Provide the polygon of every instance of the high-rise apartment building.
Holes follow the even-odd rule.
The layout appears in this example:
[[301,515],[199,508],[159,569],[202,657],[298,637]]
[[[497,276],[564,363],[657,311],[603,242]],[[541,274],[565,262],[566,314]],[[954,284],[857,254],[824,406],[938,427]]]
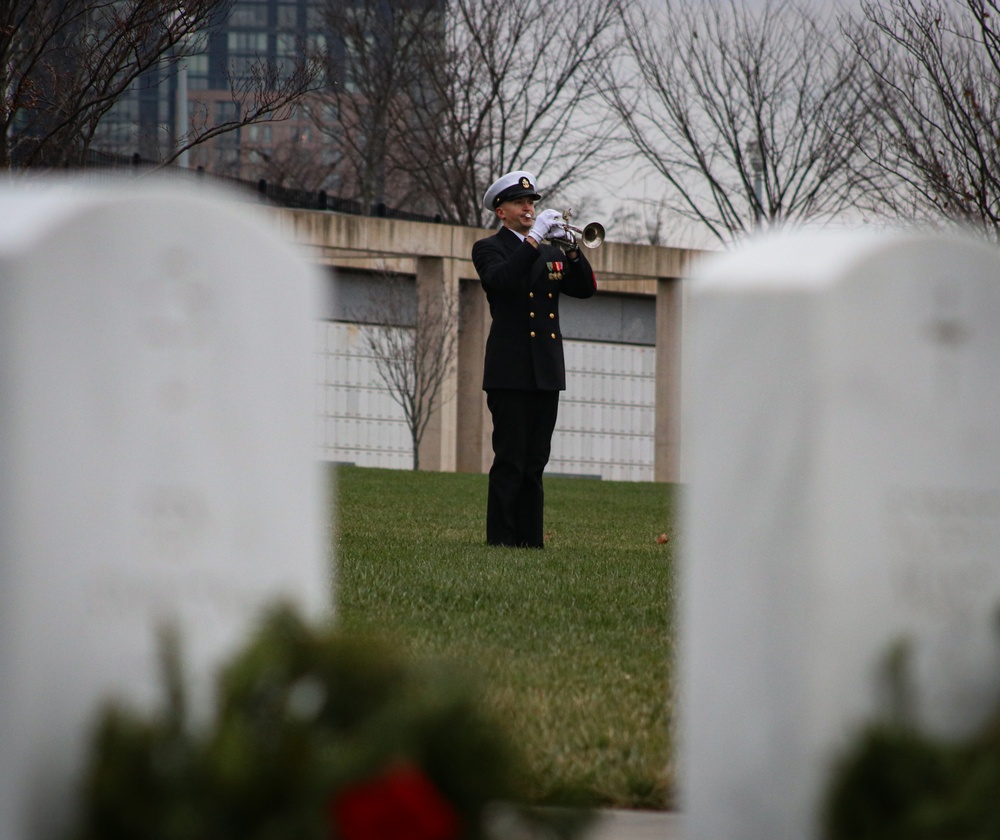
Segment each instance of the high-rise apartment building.
[[[311,51],[329,49],[329,35],[322,26],[324,0],[235,0],[226,18],[210,31],[201,32],[186,45],[187,57],[177,62],[167,61],[141,78],[103,120],[94,148],[158,160],[171,156],[180,135],[238,118],[240,109],[249,106],[240,100],[259,82],[255,77],[262,68],[289,68]],[[250,147],[263,149],[297,134],[309,139],[302,115],[294,115],[289,124],[267,123],[227,132],[190,151],[183,163],[223,175],[253,177]],[[182,110],[181,99],[186,100],[186,116]]]
[[[415,2],[443,9],[442,0],[235,0],[225,20],[210,31],[199,33],[186,48],[187,57],[177,63],[169,60],[143,77],[103,120],[94,148],[156,161],[170,157],[181,135],[238,118],[264,68],[286,73],[307,56],[325,58],[323,84],[352,89],[352,39],[359,36],[333,30],[330,21],[337,18],[336,11],[349,13],[362,7],[386,16],[412,7]],[[259,178],[293,187],[347,194],[353,191],[344,167],[338,167],[337,152],[317,127],[317,118],[327,131],[339,129],[338,113],[325,114],[318,96],[284,113],[285,119],[260,122],[229,131],[191,149],[179,163],[220,175],[255,180]]]

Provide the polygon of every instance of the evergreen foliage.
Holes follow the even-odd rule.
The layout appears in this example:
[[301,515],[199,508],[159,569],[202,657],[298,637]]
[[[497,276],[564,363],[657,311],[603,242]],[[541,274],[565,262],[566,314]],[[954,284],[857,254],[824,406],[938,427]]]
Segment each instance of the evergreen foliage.
[[[145,717],[119,707],[108,709],[99,723],[85,780],[82,816],[73,840],[309,840],[398,838],[402,840],[445,840],[483,837],[488,803],[498,800],[516,801],[525,775],[507,735],[483,713],[476,691],[466,681],[442,666],[405,659],[387,645],[306,624],[292,609],[275,608],[251,643],[222,671],[215,717],[202,732],[187,720],[178,656],[165,646],[166,702],[160,713]],[[520,819],[545,822],[546,814],[524,811]]]

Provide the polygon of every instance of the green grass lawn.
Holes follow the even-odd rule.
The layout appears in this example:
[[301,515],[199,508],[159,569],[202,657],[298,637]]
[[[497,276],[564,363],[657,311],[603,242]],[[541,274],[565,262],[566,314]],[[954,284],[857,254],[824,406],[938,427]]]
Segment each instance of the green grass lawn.
[[[335,473],[338,616],[346,631],[389,636],[414,654],[443,657],[480,676],[488,705],[514,735],[525,754],[534,781],[533,801],[663,809],[670,805],[673,780],[670,746],[672,703],[670,698],[674,585],[672,524],[676,489],[670,485],[546,477],[546,550],[488,548],[484,542],[486,476],[337,467]],[[672,539],[660,545],[655,538],[665,531]]]

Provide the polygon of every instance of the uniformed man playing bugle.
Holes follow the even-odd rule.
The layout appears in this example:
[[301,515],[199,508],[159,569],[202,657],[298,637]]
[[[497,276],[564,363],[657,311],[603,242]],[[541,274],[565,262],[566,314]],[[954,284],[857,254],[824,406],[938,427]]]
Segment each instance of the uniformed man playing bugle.
[[596,278],[587,260],[577,248],[567,245],[566,252],[545,241],[572,240],[561,213],[550,209],[535,213],[535,202],[539,200],[535,176],[522,170],[503,175],[488,188],[483,204],[502,224],[497,234],[473,244],[472,258],[488,300],[492,323],[486,347],[483,386],[493,421],[492,445],[495,457],[489,474],[486,533],[489,545],[543,548],[543,470],[548,462],[560,391],[565,389],[565,368],[559,313],[559,295],[588,298],[596,292]]

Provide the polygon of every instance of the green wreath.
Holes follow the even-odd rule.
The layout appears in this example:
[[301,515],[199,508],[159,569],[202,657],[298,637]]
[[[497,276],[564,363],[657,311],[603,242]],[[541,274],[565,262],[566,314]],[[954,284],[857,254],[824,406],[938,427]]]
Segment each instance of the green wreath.
[[[524,770],[507,736],[482,711],[473,687],[453,671],[430,663],[409,662],[386,644],[344,636],[331,629],[310,627],[291,609],[281,607],[270,614],[256,638],[221,674],[216,715],[205,731],[194,731],[187,719],[177,645],[165,643],[163,659],[167,699],[161,713],[144,718],[117,706],[101,715],[85,776],[80,820],[71,840],[472,840],[485,836],[491,804],[517,801]],[[583,815],[506,806],[505,818],[547,827],[556,837],[572,838],[584,824]]]
[[868,726],[838,762],[829,788],[822,815],[825,840],[1000,840],[1000,705],[980,731],[965,740],[954,742],[934,738],[920,732],[909,713],[911,692],[907,686],[907,649],[901,645],[889,655],[889,675],[895,698],[893,719]]

